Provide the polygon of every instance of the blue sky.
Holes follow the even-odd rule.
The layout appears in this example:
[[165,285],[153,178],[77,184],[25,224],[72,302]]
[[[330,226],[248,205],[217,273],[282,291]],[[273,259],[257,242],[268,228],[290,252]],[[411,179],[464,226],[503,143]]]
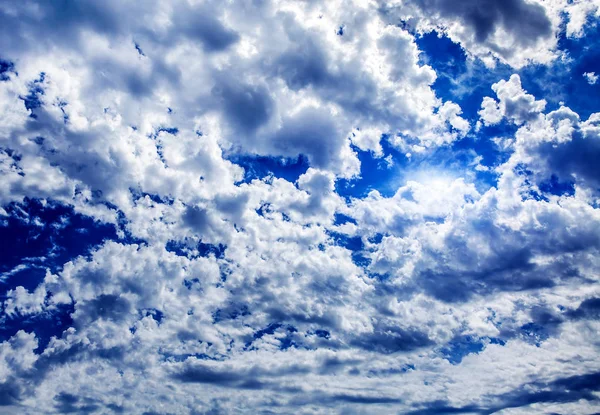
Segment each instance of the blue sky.
[[592,414],[600,412],[600,343],[600,36],[600,3],[596,0],[489,0],[213,1],[27,0],[0,6],[0,412],[8,414],[70,413],[197,414],[275,413],[522,414]]

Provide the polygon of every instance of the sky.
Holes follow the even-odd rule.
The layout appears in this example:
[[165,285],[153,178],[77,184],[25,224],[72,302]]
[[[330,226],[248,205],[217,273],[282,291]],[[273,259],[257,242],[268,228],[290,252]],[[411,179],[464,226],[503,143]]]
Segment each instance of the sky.
[[0,414],[16,414],[596,414],[600,412],[600,0],[18,0],[0,3]]

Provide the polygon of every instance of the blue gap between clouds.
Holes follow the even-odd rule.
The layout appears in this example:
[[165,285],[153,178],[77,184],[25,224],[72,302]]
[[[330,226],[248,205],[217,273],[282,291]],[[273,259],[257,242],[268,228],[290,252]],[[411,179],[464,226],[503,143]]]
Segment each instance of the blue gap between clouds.
[[253,338],[245,343],[245,350],[251,350],[252,343],[256,340],[260,339],[266,335],[273,335],[277,330],[281,328],[285,328],[286,332],[286,336],[283,338],[279,338],[280,345],[279,346],[280,350],[285,350],[291,347],[297,347],[297,344],[293,340],[293,335],[299,331],[296,328],[290,325],[285,325],[281,323],[271,323],[265,328],[257,331],[253,334]]
[[353,261],[357,266],[362,267],[366,267],[370,264],[371,260],[363,255],[364,244],[360,236],[351,237],[344,234],[332,231],[327,231],[327,233],[331,238],[336,246],[340,246],[351,251],[352,252],[351,256]]
[[600,73],[600,25],[598,20],[589,20],[584,27],[584,36],[579,38],[575,37],[570,38],[566,36],[566,25],[563,21],[558,40],[558,49],[567,53],[571,61],[556,59],[550,66],[540,65],[530,65],[525,67],[519,72],[524,88],[538,99],[545,98],[548,102],[547,111],[553,110],[559,107],[561,101],[568,107],[580,115],[583,120],[587,119],[591,114],[600,110],[600,81],[591,86],[583,75],[586,72]]
[[353,218],[344,214],[339,213],[335,213],[334,216],[334,225],[337,226],[342,225],[347,223],[351,223],[357,225],[357,221]]
[[[463,111],[462,116],[470,122],[472,130],[465,138],[453,142],[451,146],[445,149],[441,147],[432,158],[437,157],[446,164],[452,164],[455,170],[465,170],[473,160],[473,152],[482,157],[481,164],[489,167],[493,167],[505,162],[509,155],[505,152],[500,151],[492,139],[498,137],[512,137],[516,131],[515,126],[504,125],[489,127],[483,127],[478,133],[473,130],[479,118],[478,112],[484,97],[488,96],[493,97],[492,85],[502,79],[508,79],[513,72],[511,68],[500,63],[493,69],[489,69],[478,59],[468,62],[466,54],[460,45],[453,42],[446,36],[434,31],[416,38],[417,45],[422,52],[420,56],[421,63],[430,65],[436,72],[437,78],[432,87],[440,99],[457,103]],[[496,186],[496,177],[494,173],[482,171],[476,171],[476,179],[481,187]],[[457,159],[456,154],[464,156],[462,161]]]
[[53,273],[61,268],[63,264],[76,257],[87,253],[94,247],[107,240],[117,240],[116,228],[111,224],[100,223],[89,217],[75,213],[72,207],[50,202],[44,204],[38,199],[26,199],[23,203],[11,203],[3,208],[9,215],[0,222],[0,237],[3,247],[0,253],[0,272],[5,273],[12,270],[19,265],[25,265],[27,268],[11,276],[7,280],[0,283],[2,293],[19,285],[33,291],[41,281],[27,275],[27,269],[32,268],[49,268]]
[[172,205],[174,202],[174,198],[170,196],[165,196],[161,197],[160,195],[156,194],[149,193],[141,191],[140,189],[130,188],[129,190],[131,194],[134,201],[136,201],[142,198],[148,197],[153,203]]
[[2,312],[2,317],[0,320],[0,342],[6,341],[18,332],[22,330],[29,333],[34,332],[38,340],[38,346],[33,352],[42,354],[52,337],[56,336],[60,337],[64,330],[68,329],[72,325],[73,321],[71,315],[74,311],[74,303],[69,304],[60,304],[50,312],[46,311],[39,314],[26,315],[6,316],[3,307]]
[[[45,204],[35,199],[25,199],[23,203],[12,203],[4,207],[8,215],[0,221],[0,239],[2,246],[0,253],[0,273],[7,275],[0,283],[0,297],[5,300],[7,291],[22,286],[31,292],[43,281],[47,269],[54,273],[61,269],[63,264],[81,255],[87,254],[96,246],[107,240],[117,240],[117,234],[114,225],[100,223],[89,217],[75,213],[72,207],[63,205],[50,201]],[[52,336],[61,334],[71,323],[70,315],[73,311],[73,304],[59,306],[55,311],[26,316],[19,315],[11,316],[6,315],[3,302],[0,324],[0,342],[12,337],[18,330],[34,331],[40,342],[38,350],[43,350]],[[13,271],[17,266],[22,266],[21,270]],[[47,302],[52,294],[45,298]]]
[[[598,95],[600,83],[591,86],[583,76],[585,72],[599,72],[600,64],[600,25],[595,21],[589,21],[584,30],[585,35],[580,38],[567,38],[563,21],[558,44],[560,50],[566,52],[574,60],[570,62],[557,59],[549,66],[533,64],[517,70],[498,62],[495,68],[487,68],[478,58],[468,62],[465,52],[459,44],[452,42],[449,38],[434,31],[417,37],[416,41],[421,52],[421,63],[430,65],[437,72],[437,79],[432,86],[437,96],[446,101],[453,101],[460,105],[463,111],[463,115],[474,127],[479,117],[478,113],[484,96],[496,97],[490,86],[501,80],[506,80],[514,73],[519,74],[524,89],[538,99],[547,99],[546,113],[559,108],[562,102],[576,112],[585,120],[592,113],[598,111]],[[442,148],[429,158],[431,164],[435,164],[436,157],[440,160],[452,160],[457,154],[474,151],[483,158],[481,164],[492,168],[506,161],[510,154],[499,150],[491,139],[498,137],[513,137],[518,127],[505,122],[495,126],[483,127],[477,132],[473,131],[464,139],[455,141],[447,152]],[[572,192],[570,183],[558,183],[550,177],[542,190],[555,194],[568,194]],[[494,186],[496,182],[495,174],[490,172],[476,172],[478,187]],[[459,167],[461,163],[459,159],[454,168]]]
[[[183,241],[169,240],[165,246],[166,251],[171,252],[178,256],[182,256],[190,259],[194,259],[200,257],[207,257],[211,256],[217,259],[224,259],[227,247],[226,245],[219,243],[218,245],[206,243],[200,241],[196,243],[187,239]],[[183,284],[188,290],[193,290],[195,286],[200,285],[200,281],[197,277],[190,279],[184,279]],[[221,277],[221,282],[225,282],[229,273],[227,265],[220,261],[219,266]]]
[[498,344],[504,346],[505,342],[502,339],[485,337],[480,338],[468,335],[464,335],[456,338],[449,342],[441,351],[442,356],[452,364],[456,365],[461,363],[464,357],[470,354],[478,354],[485,349],[486,344]]
[[482,100],[485,96],[496,97],[490,86],[501,80],[508,80],[513,73],[519,74],[524,89],[538,99],[545,99],[547,103],[546,112],[559,108],[561,101],[585,119],[592,113],[598,111],[598,95],[600,83],[591,86],[583,76],[585,72],[600,72],[600,26],[597,21],[591,20],[584,26],[584,36],[570,38],[566,36],[566,21],[562,22],[558,42],[558,49],[567,53],[572,61],[556,59],[549,65],[529,64],[518,70],[500,62],[493,68],[487,68],[479,58],[468,62],[466,54],[459,44],[454,43],[446,36],[434,31],[417,37],[416,42],[422,52],[420,57],[421,63],[430,65],[436,72],[437,78],[432,87],[440,99],[453,101],[461,106],[464,117],[473,122],[477,120]]
[[255,179],[262,179],[271,175],[277,178],[281,178],[293,183],[297,181],[300,176],[306,172],[309,166],[309,162],[307,156],[301,155],[296,158],[276,157],[269,156],[247,155],[230,155],[226,157],[228,161],[238,165],[244,169],[245,173],[242,183],[249,183]]
[[184,256],[189,258],[206,257],[213,255],[215,258],[220,259],[224,258],[227,246],[222,244],[217,245],[199,242],[194,246],[190,246],[186,241],[182,242],[171,240],[166,243],[165,249],[169,252],[171,252],[179,256]]
[[524,340],[533,344],[540,348],[541,343],[542,343],[550,338],[552,332],[548,325],[540,322],[530,322],[525,324],[520,327],[520,337]]
[[548,193],[553,195],[562,196],[573,196],[575,193],[575,183],[571,181],[569,182],[561,182],[556,175],[552,175],[549,180],[543,182],[538,185],[539,189],[544,193]]
[[234,320],[241,317],[252,315],[247,305],[238,305],[234,304],[229,307],[225,309],[218,308],[212,315],[213,319],[213,324],[216,324],[222,321],[230,320]]
[[37,115],[35,114],[35,110],[41,107],[42,103],[40,99],[40,96],[45,94],[42,84],[45,82],[45,73],[41,71],[39,78],[35,80],[29,84],[29,90],[27,95],[18,97],[23,101],[25,106],[27,110],[31,111],[29,117],[36,119]]
[[553,174],[550,178],[540,183],[538,187],[540,193],[532,186],[534,173],[522,164],[516,166],[516,173],[524,177],[524,182],[528,190],[522,194],[524,199],[531,198],[538,201],[549,201],[548,194],[558,196],[573,196],[575,193],[575,183],[571,181],[565,182],[561,182],[557,176]]
[[10,78],[10,73],[15,73],[16,75],[14,64],[13,62],[0,58],[0,81],[8,81]]
[[[390,197],[394,195],[397,189],[397,180],[399,176],[399,170],[407,166],[410,161],[404,154],[390,144],[386,135],[381,137],[381,144],[383,152],[383,157],[376,157],[374,153],[370,151],[364,151],[353,145],[352,150],[356,153],[361,164],[360,176],[356,178],[346,179],[338,179],[335,185],[335,189],[337,193],[348,201],[351,198],[363,198],[371,191],[376,190],[385,197]],[[389,167],[384,159],[384,157],[391,155],[395,165]]]
[[495,69],[486,68],[482,61],[476,59],[468,62],[466,54],[460,45],[453,42],[445,35],[432,31],[416,38],[416,42],[421,52],[420,57],[420,63],[430,65],[435,71],[438,77],[432,86],[437,96],[445,101],[452,101],[460,105],[463,111],[463,117],[471,121],[478,119],[478,112],[484,96],[493,96],[492,85],[502,79],[508,79],[513,72],[511,68],[499,62]]
[[[361,163],[361,170],[359,178],[345,179],[337,179],[336,184],[336,192],[350,202],[352,198],[364,198],[372,191],[377,191],[384,197],[391,197],[397,192],[398,188],[405,184],[407,175],[420,170],[434,170],[447,171],[452,175],[463,178],[465,170],[473,171],[474,150],[484,154],[482,164],[498,165],[501,161],[506,159],[508,155],[498,151],[495,145],[488,140],[483,141],[470,137],[454,142],[451,146],[443,146],[422,154],[415,154],[409,159],[390,144],[386,136],[383,136],[381,140],[384,156],[379,158],[369,151],[364,151],[354,148]],[[496,184],[497,175],[490,171],[476,172],[477,186],[484,190]],[[391,155],[395,165],[388,167],[384,158]]]

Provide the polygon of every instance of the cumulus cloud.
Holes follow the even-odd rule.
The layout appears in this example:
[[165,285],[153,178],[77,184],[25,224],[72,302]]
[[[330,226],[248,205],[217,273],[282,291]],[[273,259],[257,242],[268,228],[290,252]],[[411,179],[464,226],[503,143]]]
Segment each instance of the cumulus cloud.
[[515,166],[520,163],[525,165],[535,173],[538,182],[547,181],[554,175],[562,181],[589,188],[594,191],[598,189],[598,173],[595,161],[598,155],[600,113],[592,113],[586,121],[581,121],[580,116],[569,108],[564,106],[545,114],[543,112],[546,104],[544,100],[536,100],[534,96],[527,93],[522,89],[518,75],[512,75],[509,81],[499,81],[492,88],[500,101],[485,96],[479,114],[482,122],[486,125],[494,125],[505,119],[522,127],[516,132],[515,152],[509,164]]
[[448,1],[431,1],[424,0],[414,2],[420,9],[433,11],[443,18],[458,18],[465,27],[471,30],[475,41],[485,43],[498,30],[503,30],[515,37],[521,46],[525,46],[529,43],[535,43],[539,38],[548,37],[552,31],[551,23],[543,7],[537,3],[519,0],[503,2],[499,1],[473,2],[463,2],[459,6]]
[[598,76],[593,72],[585,72],[583,75],[584,77],[590,85],[595,85],[598,80]]
[[565,12],[569,18],[566,27],[566,34],[571,37],[582,37],[585,32],[585,27],[589,20],[600,16],[600,4],[597,0],[570,2],[563,0],[550,1],[549,5],[552,9]]
[[546,105],[545,100],[536,101],[534,97],[524,91],[521,85],[521,81],[519,75],[512,75],[508,81],[502,80],[492,86],[492,90],[496,93],[499,101],[489,97],[485,97],[482,104],[482,108],[479,113],[482,121],[487,125],[492,125],[497,124],[505,118],[518,125],[531,121],[538,117],[544,109]]
[[[48,146],[60,136],[66,137],[68,146],[77,135],[89,137],[132,134],[126,130],[135,127],[135,134],[149,135],[174,123],[182,133],[199,130],[223,146],[258,154],[296,157],[301,154],[307,156],[314,167],[329,169],[340,175],[356,175],[359,164],[350,147],[349,133],[355,128],[374,129],[380,132],[366,148],[376,150],[381,133],[399,133],[420,137],[436,146],[457,137],[446,132],[446,119],[463,134],[468,128],[456,109],[445,119],[434,114],[444,103],[437,99],[430,87],[436,77],[430,67],[420,65],[414,39],[406,31],[386,24],[378,17],[373,5],[356,3],[345,12],[335,3],[319,6],[308,3],[268,3],[228,10],[220,2],[205,2],[196,6],[181,0],[167,6],[154,3],[135,5],[108,2],[101,5],[69,2],[64,7],[31,1],[3,8],[4,30],[18,40],[3,48],[8,58],[19,62],[19,76],[2,85],[15,101],[18,96],[30,96],[30,118],[25,110],[20,114],[23,134],[43,136]],[[38,53],[44,44],[51,45],[54,64],[40,62]],[[94,162],[105,163],[116,157],[126,157],[122,148]],[[45,72],[36,85],[36,92],[26,92],[40,73]],[[336,34],[335,28],[343,24],[346,29],[343,35]],[[32,37],[42,38],[44,42],[31,42]],[[434,128],[436,134],[424,134]],[[105,117],[95,118],[105,110]]]
[[566,34],[570,37],[580,37],[584,35],[586,23],[591,18],[597,17],[600,9],[596,0],[572,2],[564,0],[509,0],[463,1],[459,3],[445,0],[413,0],[406,2],[380,2],[385,15],[390,21],[398,23],[398,21],[421,32],[441,31],[463,47],[470,55],[481,59],[488,65],[493,67],[499,62],[506,63],[516,68],[520,68],[531,63],[540,63],[547,64],[561,56],[557,42],[561,28],[561,23],[565,20]]
[[[555,104],[525,90],[518,74],[494,83],[474,120],[436,86],[436,73],[419,51],[417,37],[436,27],[461,44],[472,57],[520,67],[530,61],[545,63],[557,56],[558,2],[417,0],[405,2],[351,1],[240,1],[44,2],[28,0],[0,6],[0,234],[7,247],[0,255],[0,405],[5,413],[161,413],[324,412],[483,413],[514,410],[576,413],[597,410],[600,222],[599,201],[600,116]],[[566,8],[568,36],[583,36],[581,18],[597,10],[574,2]],[[401,171],[390,194],[374,178],[363,194],[352,189],[362,179],[386,174]],[[452,166],[429,166],[443,152],[451,153]],[[458,170],[466,145],[476,162]],[[501,155],[495,164],[480,164],[493,151]],[[262,159],[272,171],[254,175]],[[488,131],[505,133],[508,137],[489,137]]]
[[482,59],[489,65],[494,65],[499,60],[519,68],[529,62],[549,62],[557,56],[555,34],[558,30],[560,20],[544,2],[523,0],[499,1],[494,0],[461,2],[458,6],[455,2],[443,0],[413,0],[406,4],[398,2],[385,3],[385,7],[392,18],[401,19],[420,31],[443,30],[452,39],[463,46],[469,53]]

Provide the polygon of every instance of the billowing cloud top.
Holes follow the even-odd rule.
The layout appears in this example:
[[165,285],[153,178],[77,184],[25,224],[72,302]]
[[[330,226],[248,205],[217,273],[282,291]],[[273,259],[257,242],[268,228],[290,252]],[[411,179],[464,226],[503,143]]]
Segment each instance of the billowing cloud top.
[[74,1],[21,0],[0,2],[0,302],[0,412],[10,414],[68,413],[201,414],[232,413],[504,413],[592,413],[600,411],[600,251],[600,83],[595,82],[600,69],[600,2],[556,0],[404,0]]

